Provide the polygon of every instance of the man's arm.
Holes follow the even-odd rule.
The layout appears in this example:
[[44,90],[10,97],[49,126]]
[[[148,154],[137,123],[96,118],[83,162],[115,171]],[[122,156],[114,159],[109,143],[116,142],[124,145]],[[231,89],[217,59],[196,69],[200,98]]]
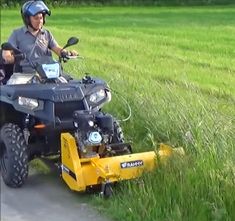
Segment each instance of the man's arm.
[[70,51],[68,51],[66,50],[61,47],[57,42],[50,31],[47,30],[48,35],[49,43],[48,47],[56,54],[59,56],[60,56],[62,51],[69,54],[70,55],[75,56],[79,54],[74,50]]
[[55,54],[57,54],[59,57],[61,55],[62,47],[58,46],[56,46],[51,49]]

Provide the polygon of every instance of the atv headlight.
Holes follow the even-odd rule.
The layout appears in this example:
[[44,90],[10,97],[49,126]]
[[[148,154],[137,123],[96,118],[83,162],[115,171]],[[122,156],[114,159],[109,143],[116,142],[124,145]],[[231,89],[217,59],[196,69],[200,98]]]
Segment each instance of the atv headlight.
[[21,106],[23,106],[32,110],[38,107],[39,105],[38,101],[35,99],[24,97],[18,97],[18,104]]
[[104,89],[99,89],[101,90],[94,92],[96,93],[91,94],[89,98],[89,101],[93,103],[98,103],[106,97],[106,94]]

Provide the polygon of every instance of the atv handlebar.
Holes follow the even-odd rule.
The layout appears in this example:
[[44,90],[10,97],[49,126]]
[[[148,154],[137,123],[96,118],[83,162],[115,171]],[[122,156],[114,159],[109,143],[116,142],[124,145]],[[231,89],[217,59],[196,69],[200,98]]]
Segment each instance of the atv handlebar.
[[75,55],[75,56],[68,55],[70,56],[66,56],[66,58],[71,59],[76,59],[80,56]]
[[70,59],[84,59],[84,57],[79,55],[74,55],[76,56],[68,56],[65,58]]
[[83,59],[85,58],[79,55],[69,55],[69,52],[66,52],[62,51],[60,56],[59,59],[61,61],[66,62],[71,59],[79,59],[77,58],[81,59]]
[[24,53],[19,53],[21,54],[16,54],[14,55],[15,61],[16,63],[21,61],[22,60],[26,59],[26,57]]

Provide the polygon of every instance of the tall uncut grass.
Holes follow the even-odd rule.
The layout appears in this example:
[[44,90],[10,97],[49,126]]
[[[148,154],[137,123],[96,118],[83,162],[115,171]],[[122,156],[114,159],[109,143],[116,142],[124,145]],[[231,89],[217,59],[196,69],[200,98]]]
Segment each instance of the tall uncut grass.
[[[128,109],[122,95],[132,108],[132,119],[122,124],[127,140],[132,142],[134,152],[145,151],[155,149],[161,141],[174,146],[183,146],[186,153],[185,158],[174,157],[154,171],[135,181],[123,182],[115,188],[115,196],[108,200],[104,200],[94,196],[94,204],[103,212],[115,220],[139,221],[174,220],[235,220],[235,80],[235,53],[234,49],[235,41],[235,7],[219,7],[165,8],[107,7],[103,8],[69,8],[53,9],[51,17],[47,19],[47,25],[61,45],[71,36],[80,36],[80,44],[75,47],[86,59],[67,63],[65,68],[76,77],[82,77],[85,72],[91,73],[106,80],[113,90],[113,101],[104,109],[110,112],[119,119],[125,119],[128,115]],[[17,10],[6,10],[1,12],[1,42],[5,41],[13,28],[21,24]]]
[[[234,0],[56,0],[58,1],[50,0],[45,0],[46,4],[49,5],[58,7],[63,6],[108,6],[160,6],[186,6],[201,5],[199,6],[206,5],[225,5],[234,4]],[[24,3],[26,1],[22,0],[1,0],[0,5],[5,8],[13,7],[18,6]]]

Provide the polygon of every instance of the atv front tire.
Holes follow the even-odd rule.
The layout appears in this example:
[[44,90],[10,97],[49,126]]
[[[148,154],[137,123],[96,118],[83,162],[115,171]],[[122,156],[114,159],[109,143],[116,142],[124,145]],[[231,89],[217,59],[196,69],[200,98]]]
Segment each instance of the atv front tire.
[[[115,119],[113,124],[114,128],[114,133],[113,135],[111,144],[113,144],[117,143],[121,144],[125,143],[125,139],[124,136],[123,131],[118,121],[116,120]],[[126,146],[126,148],[124,145],[124,147],[120,145],[120,147],[118,148],[116,148],[117,154],[113,154],[116,156],[121,155],[131,154],[132,152],[132,150],[130,146]]]
[[10,123],[7,123],[2,126],[0,133],[0,162],[2,178],[6,185],[16,188],[21,187],[24,183],[28,176],[28,155],[26,142],[23,135],[22,131],[18,125]]
[[113,124],[114,130],[113,138],[112,139],[112,143],[124,143],[125,141],[123,131],[120,125],[117,120],[114,120]]

